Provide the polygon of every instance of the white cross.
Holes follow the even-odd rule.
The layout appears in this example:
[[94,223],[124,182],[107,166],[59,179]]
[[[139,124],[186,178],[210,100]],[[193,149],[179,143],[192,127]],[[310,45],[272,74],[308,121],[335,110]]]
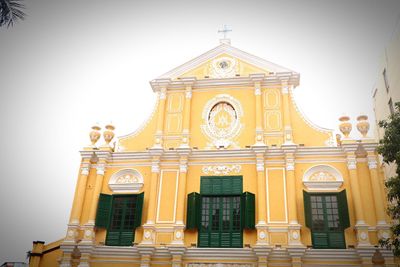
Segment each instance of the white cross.
[[224,39],[227,39],[227,33],[232,31],[233,30],[229,29],[227,25],[223,25],[223,29],[222,30],[218,30],[218,33],[222,33],[224,37]]

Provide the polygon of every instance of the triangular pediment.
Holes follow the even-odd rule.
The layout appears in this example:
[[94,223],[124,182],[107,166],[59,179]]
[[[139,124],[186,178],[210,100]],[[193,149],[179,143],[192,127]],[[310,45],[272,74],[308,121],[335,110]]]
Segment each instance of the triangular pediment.
[[289,69],[243,51],[228,44],[223,43],[218,46],[170,71],[157,78],[160,79],[169,79],[173,80],[185,77],[195,77],[199,79],[204,78],[212,78],[214,74],[219,78],[224,78],[224,74],[220,76],[221,73],[216,73],[220,67],[220,64],[226,64],[222,61],[226,59],[229,64],[232,63],[232,68],[226,77],[233,76],[247,76],[252,73],[265,73],[266,75],[274,73],[297,73]]

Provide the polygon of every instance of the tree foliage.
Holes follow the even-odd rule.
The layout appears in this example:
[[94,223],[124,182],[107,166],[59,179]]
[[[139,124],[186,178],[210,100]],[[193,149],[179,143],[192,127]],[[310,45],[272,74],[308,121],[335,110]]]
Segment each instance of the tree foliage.
[[393,224],[391,228],[392,235],[389,238],[380,240],[380,245],[392,250],[396,256],[400,256],[400,205],[400,102],[395,103],[395,112],[386,120],[379,122],[379,126],[385,130],[385,134],[378,147],[378,151],[383,157],[383,161],[386,163],[397,163],[395,176],[388,178],[385,184],[387,191],[387,199],[389,203],[387,212],[393,220]]
[[5,26],[9,27],[15,25],[13,24],[19,20],[24,20],[24,19],[26,15],[23,10],[25,9],[25,7],[23,3],[23,0],[0,0],[0,27]]

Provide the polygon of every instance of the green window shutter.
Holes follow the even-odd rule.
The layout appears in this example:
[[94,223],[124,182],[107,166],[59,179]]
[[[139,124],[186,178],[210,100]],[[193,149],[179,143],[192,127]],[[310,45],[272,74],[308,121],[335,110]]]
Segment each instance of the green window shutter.
[[113,231],[109,230],[107,231],[106,240],[106,245],[109,246],[118,246],[120,243],[120,233],[122,233],[118,230],[119,231]]
[[307,227],[311,229],[312,227],[312,214],[311,205],[310,194],[305,191],[303,191],[304,207],[305,219],[305,223]]
[[339,193],[338,194],[338,202],[339,212],[340,224],[343,230],[349,227],[350,227],[350,223],[349,216],[347,199],[346,194],[346,190],[344,190]]
[[337,232],[339,233],[334,232],[332,233],[328,233],[329,243],[329,248],[338,249],[342,249],[346,248],[344,234],[343,232]]
[[316,232],[318,233],[312,232],[312,240],[313,248],[330,248],[329,246],[328,233],[322,233]]
[[135,217],[134,226],[135,228],[141,226],[142,220],[142,214],[144,198],[144,192],[141,192],[143,193],[137,195],[136,204]]
[[201,176],[200,194],[205,195],[238,195],[242,194],[243,190],[242,181],[242,176]]
[[201,181],[200,192],[202,194],[212,194],[212,177],[201,177]]
[[129,230],[131,231],[121,231],[120,234],[120,238],[119,245],[122,246],[132,246],[133,238],[134,234],[134,230]]
[[243,193],[242,180],[242,176],[233,176],[228,178],[231,180],[231,193],[229,194],[241,194]]
[[99,228],[107,228],[109,223],[109,220],[111,212],[112,200],[112,195],[102,194],[100,194],[99,199],[96,216],[95,226]]
[[188,194],[187,207],[187,216],[186,229],[193,229],[198,228],[199,221],[200,203],[200,194],[196,192],[191,192],[193,193]]
[[243,192],[241,198],[241,202],[242,224],[242,228],[249,229],[255,229],[255,195],[249,192]]

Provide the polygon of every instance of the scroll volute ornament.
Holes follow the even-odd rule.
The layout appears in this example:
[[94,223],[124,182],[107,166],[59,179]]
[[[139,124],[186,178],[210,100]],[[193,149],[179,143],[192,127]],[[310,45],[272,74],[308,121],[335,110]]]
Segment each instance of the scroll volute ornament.
[[339,118],[340,123],[339,126],[340,131],[341,131],[345,138],[348,138],[350,133],[352,129],[352,125],[349,121],[350,119],[351,118],[347,116],[343,116]]
[[114,132],[113,132],[115,128],[113,125],[109,124],[105,126],[106,130],[103,132],[103,136],[105,141],[108,146],[114,137]]
[[95,125],[93,127],[92,125],[92,130],[89,135],[90,137],[91,143],[93,144],[90,144],[94,147],[96,143],[99,139],[101,135],[99,131],[102,129],[99,126]]
[[362,137],[366,137],[368,132],[370,128],[370,125],[368,121],[368,116],[366,115],[361,115],[357,117],[357,122],[358,120],[357,127],[358,131],[362,134]]

